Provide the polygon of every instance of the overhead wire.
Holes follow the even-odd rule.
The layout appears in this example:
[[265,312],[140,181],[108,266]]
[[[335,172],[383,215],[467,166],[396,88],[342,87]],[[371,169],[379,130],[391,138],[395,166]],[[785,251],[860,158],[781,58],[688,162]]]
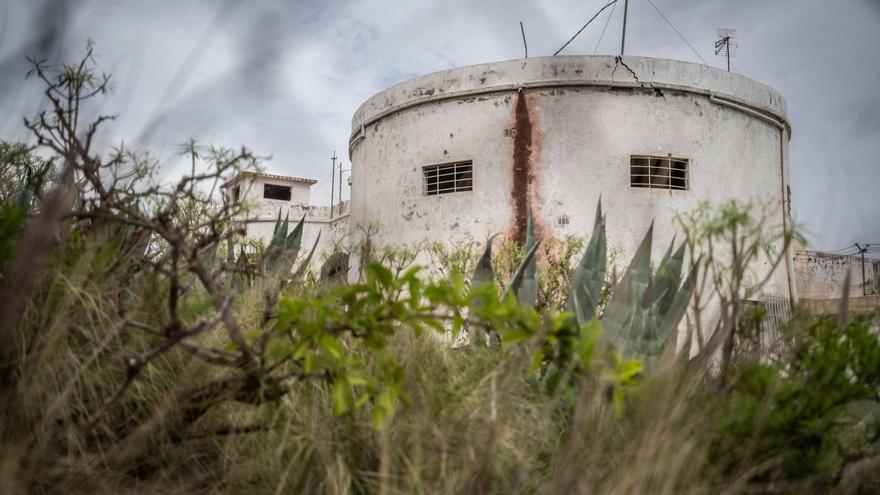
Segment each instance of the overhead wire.
[[860,254],[863,250],[867,253],[871,253],[880,252],[880,242],[872,242],[863,244],[859,247],[854,244],[848,245],[842,248],[829,252],[842,256],[852,256]]
[[651,5],[664,20],[687,45],[693,52],[704,64],[708,66],[708,63],[674,25],[660,10],[654,3],[652,0],[647,0]]
[[593,55],[596,55],[601,42],[603,38],[607,28],[614,13],[615,12],[617,3],[615,2],[608,17],[600,35],[599,39],[593,51]]
[[[319,181],[313,186],[316,191],[318,191],[327,180],[331,178],[332,174],[333,173],[329,174],[323,179]],[[332,188],[333,184],[331,184]]]
[[606,4],[589,20],[559,49],[553,54],[553,57],[557,55],[573,41],[580,33],[608,7],[615,4],[619,0],[612,0]]

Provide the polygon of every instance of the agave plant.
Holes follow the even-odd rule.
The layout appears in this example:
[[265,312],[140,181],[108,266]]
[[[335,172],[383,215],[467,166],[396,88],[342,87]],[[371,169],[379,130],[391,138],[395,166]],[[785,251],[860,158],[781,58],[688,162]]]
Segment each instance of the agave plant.
[[[304,275],[313,257],[321,237],[319,232],[311,249],[296,271],[293,271],[302,246],[303,233],[305,214],[290,232],[289,229],[289,214],[282,223],[280,209],[273,231],[273,235],[261,261],[264,273],[274,275],[290,276],[291,279],[298,279]],[[235,259],[232,240],[230,238],[227,242],[227,264],[231,266],[235,264],[238,271],[245,271],[245,253],[242,246],[237,261]]]
[[697,272],[694,267],[685,282],[681,285],[681,275],[684,256],[684,244],[673,253],[674,241],[670,244],[655,273],[651,271],[650,258],[653,224],[645,236],[624,276],[612,292],[602,318],[605,335],[612,344],[625,354],[649,360],[659,355],[677,328],[686,311],[692,296]]
[[[301,248],[305,215],[300,220],[289,234],[289,215],[280,223],[280,212],[275,226],[272,239],[264,255],[264,271],[269,274],[287,274],[292,272]],[[310,261],[320,238],[320,234],[305,260],[300,268],[296,273],[301,274]]]
[[[613,290],[601,316],[605,338],[625,355],[651,361],[660,354],[682,319],[692,296],[697,272],[694,268],[682,285],[681,280],[685,248],[684,243],[674,250],[675,240],[670,243],[656,271],[652,271],[650,260],[653,232],[653,223],[641,243],[623,277]],[[585,252],[575,271],[566,305],[579,325],[583,325],[599,317],[600,301],[607,271],[607,242],[600,198],[597,208],[593,232]],[[534,238],[531,211],[529,211],[527,235],[523,259],[515,272],[507,291],[515,293],[521,303],[535,304],[538,286],[535,253],[539,243]],[[491,238],[471,281],[475,283],[491,281]]]

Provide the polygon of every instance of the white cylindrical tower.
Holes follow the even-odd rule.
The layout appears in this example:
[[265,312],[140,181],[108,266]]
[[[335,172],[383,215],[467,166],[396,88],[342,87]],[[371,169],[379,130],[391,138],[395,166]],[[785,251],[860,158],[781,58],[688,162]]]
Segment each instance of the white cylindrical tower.
[[[351,218],[355,241],[358,228],[373,228],[375,244],[412,244],[424,241],[481,240],[500,231],[520,240],[524,235],[527,211],[530,204],[540,233],[558,238],[589,235],[600,195],[607,214],[608,240],[628,260],[653,220],[655,224],[655,251],[663,250],[677,232],[675,216],[705,201],[715,205],[731,198],[773,204],[780,224],[787,222],[788,158],[789,127],[784,98],[771,88],[739,75],[693,63],[640,57],[563,56],[532,58],[451,69],[403,82],[368,99],[354,114],[349,151],[352,165]],[[767,289],[776,296],[792,297],[790,265],[780,267]]]

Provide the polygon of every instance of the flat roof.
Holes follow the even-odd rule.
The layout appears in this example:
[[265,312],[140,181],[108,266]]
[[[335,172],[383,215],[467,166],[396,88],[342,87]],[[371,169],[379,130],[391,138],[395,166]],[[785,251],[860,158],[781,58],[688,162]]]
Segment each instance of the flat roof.
[[264,178],[273,180],[303,183],[309,185],[317,184],[317,180],[296,177],[254,172],[240,172],[229,180],[224,183],[220,188],[226,188],[246,177]]

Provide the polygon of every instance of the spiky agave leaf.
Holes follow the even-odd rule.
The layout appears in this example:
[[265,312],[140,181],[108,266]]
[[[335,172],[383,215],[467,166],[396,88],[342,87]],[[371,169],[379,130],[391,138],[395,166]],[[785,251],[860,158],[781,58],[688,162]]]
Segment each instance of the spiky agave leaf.
[[[520,266],[522,269],[522,275],[520,281],[514,290],[520,303],[527,304],[534,306],[537,302],[538,290],[536,248],[538,243],[534,235],[534,227],[531,207],[528,207],[526,239],[524,247],[524,256]],[[512,287],[514,282],[512,278],[511,285]]]
[[278,215],[273,230],[273,237],[277,232],[281,224],[281,208],[279,208],[278,211]]
[[308,254],[292,277],[293,280],[297,280],[301,278],[305,273],[312,259],[317,247],[321,237],[321,231],[319,231],[315,241],[311,249]]
[[268,273],[274,273],[279,268],[280,262],[285,250],[289,226],[289,212],[283,221],[280,225],[276,224],[275,232],[264,254],[265,260],[264,270]]
[[682,286],[674,290],[670,305],[664,311],[660,311],[660,305],[658,304],[654,322],[647,330],[641,355],[650,358],[660,354],[670,338],[674,334],[686,312],[694,291],[698,270],[695,265],[691,270]]
[[685,251],[685,244],[683,244],[673,253],[671,253],[674,243],[674,239],[657,269],[654,279],[653,294],[652,293],[653,301],[659,303],[658,309],[661,314],[665,314],[669,309],[672,304],[681,280],[681,275]]
[[287,237],[285,244],[285,256],[289,257],[292,264],[294,262],[301,248],[305,216],[304,214],[291,233]]
[[623,277],[612,292],[603,316],[603,322],[607,338],[622,352],[626,353],[630,350],[645,326],[648,315],[644,306],[644,297],[649,288],[651,275],[650,261],[653,227],[653,221]]
[[471,278],[471,286],[474,287],[484,284],[494,282],[494,274],[491,263],[491,255],[492,243],[497,234],[490,237],[487,241],[486,246]]
[[[276,226],[274,230],[273,236],[269,244],[269,248],[276,247],[283,247],[285,243],[288,234],[289,222],[289,212],[285,217],[285,218],[283,223],[276,223]],[[278,221],[280,221],[280,209],[279,212],[279,217]]]
[[[479,261],[471,278],[471,289],[488,286],[494,283],[494,274],[491,262],[491,251],[492,245],[495,235],[492,235],[487,241],[485,249]],[[472,308],[478,310],[484,307],[485,303],[482,296],[476,296],[472,302]],[[474,340],[473,335],[470,335],[470,330],[468,330],[470,337],[470,342],[479,344],[483,341],[479,339]],[[491,335],[486,335],[488,341],[485,343],[490,344],[493,339]],[[458,338],[457,332],[453,330],[453,337]]]
[[605,229],[605,221],[603,216],[600,197],[597,207],[593,230],[590,241],[572,279],[572,285],[567,302],[567,310],[574,313],[579,324],[583,324],[595,317],[606,273],[607,257],[607,245]]
[[525,291],[525,283],[527,266],[534,263],[540,242],[533,244],[531,248],[526,252],[522,261],[517,268],[512,277],[505,296],[509,293],[517,294],[518,300],[522,303],[534,305],[536,304],[537,291],[531,300],[525,300],[523,294]]

